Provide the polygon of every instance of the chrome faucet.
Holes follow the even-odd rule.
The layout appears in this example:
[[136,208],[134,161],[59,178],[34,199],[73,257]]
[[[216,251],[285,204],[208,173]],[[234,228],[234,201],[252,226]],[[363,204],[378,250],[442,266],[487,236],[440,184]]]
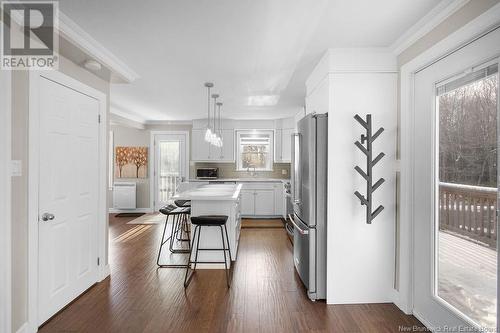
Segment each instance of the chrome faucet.
[[[251,166],[247,167],[247,172],[250,173],[250,174],[253,178],[256,174],[256,170],[255,166],[249,167]],[[253,168],[253,172],[250,172],[250,168]]]

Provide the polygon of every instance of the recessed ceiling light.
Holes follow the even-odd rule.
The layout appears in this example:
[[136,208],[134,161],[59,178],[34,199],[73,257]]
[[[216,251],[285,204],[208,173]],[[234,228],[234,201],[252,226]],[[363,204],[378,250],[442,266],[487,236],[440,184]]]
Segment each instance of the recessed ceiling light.
[[248,105],[251,106],[272,106],[276,105],[280,97],[279,95],[254,95],[248,97]]
[[93,71],[97,71],[101,70],[102,66],[100,63],[94,60],[88,60],[84,62],[84,67],[89,70]]

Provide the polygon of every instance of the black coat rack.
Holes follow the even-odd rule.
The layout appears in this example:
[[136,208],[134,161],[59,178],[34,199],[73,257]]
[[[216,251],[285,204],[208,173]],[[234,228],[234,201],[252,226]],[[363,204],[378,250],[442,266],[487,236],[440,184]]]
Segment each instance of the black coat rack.
[[[371,224],[373,219],[385,208],[381,204],[376,210],[372,212],[372,200],[373,192],[383,184],[385,180],[384,178],[380,178],[375,184],[372,184],[373,178],[372,168],[386,155],[382,152],[379,154],[372,161],[372,144],[384,130],[383,126],[380,128],[372,135],[372,125],[371,114],[366,114],[366,120],[363,120],[358,114],[353,117],[366,129],[366,135],[362,134],[361,137],[361,142],[356,140],[355,144],[366,156],[367,160],[365,173],[359,166],[355,166],[355,170],[367,181],[366,192],[366,197],[361,194],[357,191],[353,193],[361,200],[361,205],[366,205],[366,223]],[[366,148],[364,145],[366,141]]]

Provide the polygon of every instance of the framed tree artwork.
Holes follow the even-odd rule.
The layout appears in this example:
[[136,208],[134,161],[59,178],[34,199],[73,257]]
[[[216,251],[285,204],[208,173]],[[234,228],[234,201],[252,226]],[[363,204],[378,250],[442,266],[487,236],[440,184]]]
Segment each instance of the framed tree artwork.
[[147,178],[148,162],[148,147],[115,147],[115,178]]

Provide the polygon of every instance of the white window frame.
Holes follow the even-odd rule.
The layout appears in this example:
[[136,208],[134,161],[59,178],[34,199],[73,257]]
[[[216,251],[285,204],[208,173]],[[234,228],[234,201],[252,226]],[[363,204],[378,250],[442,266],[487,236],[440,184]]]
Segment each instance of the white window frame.
[[240,138],[240,134],[269,134],[270,138],[269,147],[269,168],[259,168],[251,169],[251,171],[273,171],[274,167],[274,153],[275,131],[268,129],[260,129],[256,130],[256,129],[251,130],[245,129],[235,131],[236,142],[235,147],[236,157],[235,155],[236,163],[236,171],[247,171],[247,169],[242,167],[241,151]]
[[413,203],[414,175],[414,134],[417,129],[414,126],[414,96],[413,91],[416,72],[430,65],[475,40],[490,31],[500,24],[498,18],[500,14],[500,4],[498,4],[471,21],[466,25],[443,39],[401,67],[400,72],[400,110],[401,154],[399,168],[401,173],[400,226],[400,239],[398,243],[402,244],[399,250],[399,290],[394,292],[394,302],[405,314],[413,314],[428,327],[432,326],[423,317],[413,311],[413,291],[414,287],[413,274],[413,257],[414,243],[413,239],[414,211]]

